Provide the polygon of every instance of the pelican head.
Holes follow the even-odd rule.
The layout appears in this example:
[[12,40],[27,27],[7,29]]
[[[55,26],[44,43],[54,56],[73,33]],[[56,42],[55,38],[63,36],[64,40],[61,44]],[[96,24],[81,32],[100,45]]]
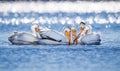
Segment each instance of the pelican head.
[[40,38],[40,34],[38,33],[40,33],[40,29],[38,24],[34,23],[36,24],[32,24],[31,29],[33,33],[33,35],[39,38]]

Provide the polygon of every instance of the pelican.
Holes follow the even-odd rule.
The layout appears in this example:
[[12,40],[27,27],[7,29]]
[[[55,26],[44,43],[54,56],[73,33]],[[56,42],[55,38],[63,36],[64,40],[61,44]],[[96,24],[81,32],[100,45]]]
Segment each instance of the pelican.
[[[31,27],[31,29],[33,33],[33,34],[26,32],[14,32],[14,34],[12,34],[9,38],[8,36],[8,40],[13,44],[20,45],[28,45],[32,44],[39,45],[60,45],[73,43],[71,42],[71,38],[72,38],[70,33],[71,33],[69,29],[65,29],[64,34],[57,31],[46,28],[39,27],[38,25],[35,25]],[[80,39],[79,38],[76,42],[79,44],[90,45],[96,45],[100,44],[101,41],[100,36],[99,34],[95,34],[91,33],[92,34],[87,34]],[[75,34],[74,36],[76,36]]]

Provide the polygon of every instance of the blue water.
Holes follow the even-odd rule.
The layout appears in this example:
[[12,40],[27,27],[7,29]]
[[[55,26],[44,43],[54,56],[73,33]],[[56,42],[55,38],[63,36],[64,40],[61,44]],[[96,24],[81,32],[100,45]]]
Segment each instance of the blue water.
[[[3,13],[0,13],[0,59],[0,71],[120,71],[120,24],[115,22],[111,23],[107,22],[109,23],[100,24],[95,21],[92,21],[94,22],[90,25],[93,27],[93,30],[101,33],[101,38],[102,40],[101,45],[35,45],[12,45],[7,39],[14,31],[25,32],[29,32],[31,33],[30,27],[31,25],[30,20],[27,24],[26,21],[20,21],[25,18],[31,19],[32,18],[38,20],[38,18],[45,18],[46,23],[41,22],[39,23],[44,23],[39,25],[50,28],[61,32],[63,31],[63,27],[68,26],[75,26],[78,30],[79,32],[79,28],[76,26],[78,25],[74,20],[74,18],[78,17],[78,16],[84,19],[86,19],[89,17],[93,17],[93,18],[97,15],[98,15],[107,20],[108,20],[108,15],[111,15],[117,18],[118,18],[120,13],[104,13],[106,12],[95,14],[97,13],[86,13],[82,14],[74,13],[52,13],[54,14],[48,13],[35,13],[32,12],[28,13],[8,13],[7,15],[3,15]],[[66,22],[63,24],[61,24],[59,20],[61,19],[65,19],[67,18],[73,20],[72,24],[69,24],[69,22],[65,20]],[[53,19],[53,17],[57,18],[57,22],[51,22],[47,19],[51,19],[51,16]],[[13,19],[18,20],[18,22],[14,21]],[[6,22],[6,21],[10,21],[11,22]]]

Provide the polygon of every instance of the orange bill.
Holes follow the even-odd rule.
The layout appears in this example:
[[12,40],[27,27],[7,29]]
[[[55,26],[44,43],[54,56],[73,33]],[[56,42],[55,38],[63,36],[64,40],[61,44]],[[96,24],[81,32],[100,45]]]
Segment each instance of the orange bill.
[[65,35],[66,37],[69,41],[69,45],[71,45],[73,42],[71,34],[71,31],[65,31]]
[[[74,40],[77,36],[76,29],[72,29],[72,34],[74,38]],[[78,42],[78,41],[77,39],[76,41],[73,42],[77,44]]]
[[65,35],[67,39],[70,39],[70,32],[69,31],[65,31]]
[[75,29],[72,29],[72,34],[75,38],[77,36],[76,31]]

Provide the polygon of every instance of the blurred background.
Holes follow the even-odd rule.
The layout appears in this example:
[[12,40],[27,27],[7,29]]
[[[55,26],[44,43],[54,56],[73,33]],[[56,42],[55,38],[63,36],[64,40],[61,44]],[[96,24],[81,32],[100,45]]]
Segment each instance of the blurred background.
[[[0,71],[120,71],[120,1],[118,0],[0,0]],[[31,22],[36,21],[40,26],[49,28],[60,32],[63,33],[63,28],[67,26],[73,27],[74,26],[77,30],[77,32],[80,32],[78,25],[81,21],[83,21],[87,24],[91,25],[93,29],[94,32],[97,32],[101,34],[101,45],[70,45],[72,46],[66,45],[40,45],[36,46],[32,45],[13,45],[8,41],[8,37],[15,31],[22,32],[28,32],[32,34],[31,27]]]
[[118,0],[0,0],[3,1],[120,1]]

